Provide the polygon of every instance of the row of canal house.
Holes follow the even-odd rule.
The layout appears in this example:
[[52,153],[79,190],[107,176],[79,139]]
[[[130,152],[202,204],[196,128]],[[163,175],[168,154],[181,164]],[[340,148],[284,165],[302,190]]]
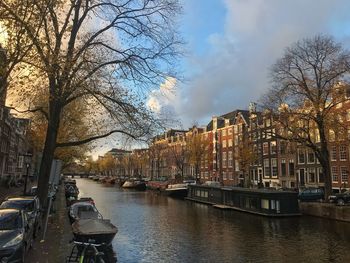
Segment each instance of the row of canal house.
[[6,51],[0,47],[0,183],[6,184],[10,181],[14,182],[23,177],[32,171],[33,167],[29,167],[32,160],[31,155],[27,153],[31,151],[27,133],[30,123],[30,119],[19,118],[11,113],[11,109],[5,105],[7,92],[7,84],[5,74],[7,65],[6,58]]
[[[258,113],[254,104],[250,104],[249,110],[236,110],[220,116],[214,116],[204,128],[193,127],[188,130],[170,130],[156,137],[149,149],[137,150],[139,158],[145,160],[135,165],[141,175],[151,178],[166,178],[170,179],[183,178],[194,178],[201,182],[210,181],[216,181],[226,186],[259,186],[282,188],[316,187],[324,185],[324,177],[321,166],[314,153],[309,149],[298,144],[276,139],[273,135],[278,127],[275,120],[276,116],[267,111]],[[339,140],[335,137],[329,136],[329,148],[331,159],[331,170],[334,189],[349,188],[350,183],[349,174],[350,167],[349,154],[349,137]],[[350,103],[348,99],[340,105],[337,110],[342,117],[344,125],[350,127]],[[192,140],[195,136],[200,136],[201,146],[193,146]],[[197,148],[197,158],[193,158],[193,148]]]

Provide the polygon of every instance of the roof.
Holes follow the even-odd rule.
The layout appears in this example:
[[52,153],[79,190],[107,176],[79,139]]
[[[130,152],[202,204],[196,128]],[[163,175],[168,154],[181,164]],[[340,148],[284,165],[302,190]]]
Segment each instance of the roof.
[[0,208],[0,213],[18,213],[16,214],[20,213],[20,210],[19,209],[7,208]]
[[35,199],[35,196],[17,196],[15,197],[10,197],[6,198],[6,201],[31,201]]

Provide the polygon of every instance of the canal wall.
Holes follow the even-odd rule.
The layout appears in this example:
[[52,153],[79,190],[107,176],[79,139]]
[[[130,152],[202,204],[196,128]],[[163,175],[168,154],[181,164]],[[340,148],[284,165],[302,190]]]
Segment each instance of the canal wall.
[[309,215],[326,218],[331,219],[348,222],[350,223],[350,206],[337,206],[334,204],[324,203],[304,202],[300,202],[300,211],[302,214]]

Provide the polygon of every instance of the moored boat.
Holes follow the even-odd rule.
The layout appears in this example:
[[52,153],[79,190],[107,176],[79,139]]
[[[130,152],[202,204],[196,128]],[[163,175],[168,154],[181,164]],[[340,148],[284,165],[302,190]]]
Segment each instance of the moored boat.
[[111,177],[107,179],[106,182],[108,184],[115,184],[116,178],[115,177]]
[[104,219],[80,219],[72,224],[72,228],[75,241],[82,242],[88,242],[98,244],[103,244],[110,245],[113,239],[118,231],[117,227],[110,222],[110,220]]
[[124,188],[131,189],[142,190],[146,190],[146,183],[144,181],[140,180],[127,180],[127,182],[126,180],[122,186]]
[[166,189],[169,183],[168,181],[151,181],[147,182],[147,189],[152,190],[162,191]]
[[297,196],[297,193],[293,191],[281,191],[270,189],[265,189],[263,188],[259,189],[236,187],[216,187],[204,185],[189,185],[189,190],[187,200],[208,204],[221,209],[230,209],[245,212],[266,216],[274,217],[293,216],[299,216],[300,214]]
[[167,188],[164,190],[165,194],[169,196],[178,198],[182,198],[182,199],[186,197],[188,192],[188,184],[184,183],[180,184],[169,184]]

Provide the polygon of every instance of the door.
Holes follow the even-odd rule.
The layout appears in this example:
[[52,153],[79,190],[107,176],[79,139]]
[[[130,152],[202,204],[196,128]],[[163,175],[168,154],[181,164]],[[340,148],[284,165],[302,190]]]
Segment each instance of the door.
[[301,169],[299,169],[299,176],[300,182],[300,186],[304,186],[305,184],[305,169],[303,168]]

